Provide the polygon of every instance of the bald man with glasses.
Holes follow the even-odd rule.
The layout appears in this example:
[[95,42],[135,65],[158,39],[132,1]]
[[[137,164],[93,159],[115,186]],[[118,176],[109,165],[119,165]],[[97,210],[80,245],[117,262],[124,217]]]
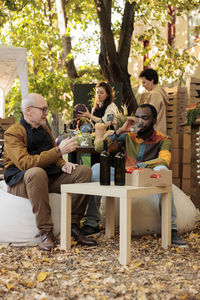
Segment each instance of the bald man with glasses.
[[[22,108],[23,116],[19,122],[13,125],[5,132],[4,139],[4,161],[5,169],[4,178],[8,186],[8,192],[14,195],[28,198],[32,205],[33,212],[36,218],[36,222],[41,238],[39,249],[49,251],[55,246],[53,232],[53,225],[51,217],[51,209],[49,203],[48,193],[60,193],[61,184],[91,182],[91,169],[86,166],[74,164],[66,161],[61,156],[74,151],[78,145],[76,137],[63,140],[58,147],[50,130],[46,124],[46,119],[48,112],[48,107],[45,99],[40,94],[28,94],[22,101]],[[80,244],[90,246],[97,246],[96,240],[83,236],[80,231],[80,222],[86,211],[87,201],[84,195],[72,195],[72,227],[71,231],[72,235]]]

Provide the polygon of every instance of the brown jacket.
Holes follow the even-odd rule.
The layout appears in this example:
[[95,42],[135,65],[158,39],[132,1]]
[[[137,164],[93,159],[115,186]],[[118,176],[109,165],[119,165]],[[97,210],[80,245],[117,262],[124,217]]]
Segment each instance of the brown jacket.
[[45,130],[49,133],[55,146],[51,149],[47,151],[43,151],[40,155],[32,155],[28,153],[27,148],[27,136],[25,128],[18,122],[7,129],[4,134],[4,165],[6,170],[9,167],[14,164],[19,170],[25,170],[29,169],[33,167],[39,167],[44,168],[53,163],[55,163],[60,169],[65,164],[65,160],[60,157],[60,153],[56,153],[56,144],[53,136],[50,130],[47,126],[43,126]]

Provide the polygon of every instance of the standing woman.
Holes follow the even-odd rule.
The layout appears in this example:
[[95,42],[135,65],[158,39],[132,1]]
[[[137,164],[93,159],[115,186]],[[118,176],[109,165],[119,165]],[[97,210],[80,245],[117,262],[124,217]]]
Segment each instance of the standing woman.
[[95,91],[96,91],[95,95],[95,99],[93,107],[91,112],[91,114],[87,108],[85,112],[78,111],[77,117],[84,117],[88,118],[95,123],[100,122],[102,122],[106,124],[104,125],[109,125],[114,124],[114,128],[116,128],[116,117],[119,111],[116,105],[113,101],[114,101],[114,97],[113,90],[110,84],[105,82],[99,82],[95,87]]
[[157,131],[161,132],[166,135],[167,129],[167,105],[169,104],[168,97],[168,96],[164,88],[158,86],[158,74],[154,69],[148,68],[147,68],[140,73],[139,77],[141,80],[143,86],[149,93],[147,100],[142,103],[152,104],[156,109],[158,114],[157,118],[157,122],[154,127]]

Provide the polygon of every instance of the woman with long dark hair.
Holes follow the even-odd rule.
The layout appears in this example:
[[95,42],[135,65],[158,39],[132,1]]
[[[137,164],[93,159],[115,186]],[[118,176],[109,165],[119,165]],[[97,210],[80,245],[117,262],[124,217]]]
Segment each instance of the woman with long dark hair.
[[90,119],[93,123],[102,122],[106,124],[104,125],[109,125],[113,124],[115,128],[116,122],[116,116],[118,113],[118,109],[115,103],[114,102],[114,95],[113,90],[110,84],[105,82],[99,82],[95,87],[95,99],[93,107],[91,112],[91,114],[87,108],[85,112],[78,111],[77,117],[85,117]]

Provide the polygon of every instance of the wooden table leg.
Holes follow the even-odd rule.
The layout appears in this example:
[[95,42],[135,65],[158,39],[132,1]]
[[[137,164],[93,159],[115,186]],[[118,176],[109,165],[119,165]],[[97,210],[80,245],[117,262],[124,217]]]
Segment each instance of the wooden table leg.
[[115,210],[115,198],[113,197],[106,197],[106,226],[105,233],[106,237],[110,238],[110,237],[114,236],[114,226]]
[[78,152],[76,153],[77,159],[77,164],[82,164],[81,155],[82,154]]
[[129,197],[123,196],[125,197],[120,197],[120,249],[119,260],[122,265],[126,265],[130,263],[131,259],[131,198]]
[[166,193],[161,194],[162,196],[162,218],[161,216],[162,221],[161,234],[162,242],[162,246],[163,248],[167,248],[171,243],[171,192]]
[[71,248],[71,194],[67,193],[61,193],[61,249],[67,250]]

